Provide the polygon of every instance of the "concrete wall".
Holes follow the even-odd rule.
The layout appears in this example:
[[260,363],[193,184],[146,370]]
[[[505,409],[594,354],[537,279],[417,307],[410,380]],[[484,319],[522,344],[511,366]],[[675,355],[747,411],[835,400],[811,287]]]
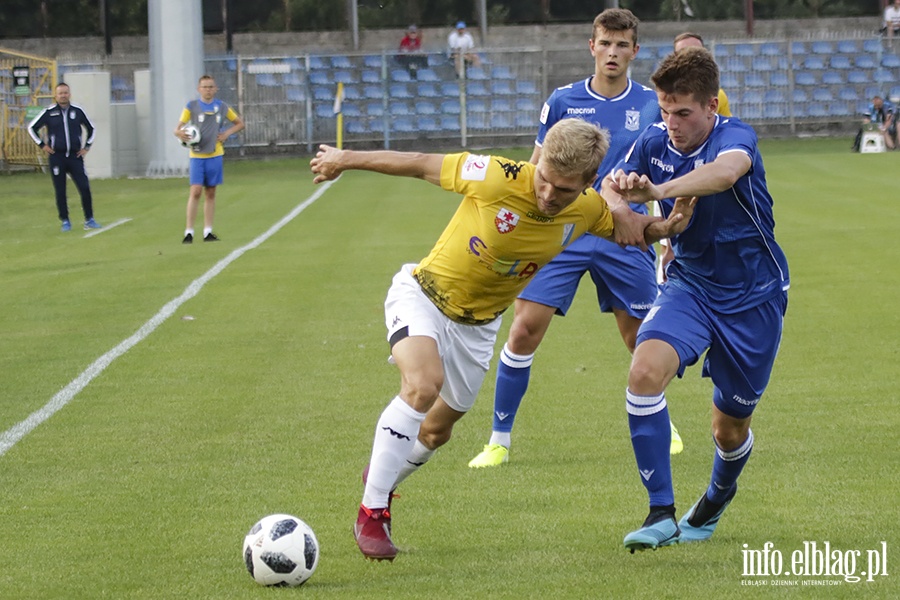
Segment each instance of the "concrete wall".
[[95,128],[95,138],[90,151],[85,158],[85,168],[89,178],[110,178],[113,172],[112,160],[113,150],[113,125],[111,116],[110,91],[110,74],[106,72],[84,72],[71,74],[67,79],[71,93],[71,102],[84,110]]

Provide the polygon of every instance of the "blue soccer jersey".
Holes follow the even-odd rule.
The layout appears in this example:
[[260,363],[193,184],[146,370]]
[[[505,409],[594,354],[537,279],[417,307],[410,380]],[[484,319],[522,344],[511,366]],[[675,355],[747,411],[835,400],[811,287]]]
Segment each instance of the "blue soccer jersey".
[[[580,118],[596,124],[608,131],[610,136],[610,145],[607,155],[598,168],[599,177],[594,187],[599,190],[602,179],[623,158],[644,128],[661,119],[656,92],[629,79],[625,92],[611,99],[598,94],[590,88],[592,77],[556,89],[544,105],[541,113],[536,145],[541,146],[548,130],[557,122],[566,118]],[[648,211],[644,204],[632,204],[632,209],[644,214]]]
[[[743,151],[751,160],[752,166],[730,189],[699,199],[687,230],[671,239],[675,260],[667,268],[668,282],[696,296],[718,313],[732,314],[746,310],[778,296],[790,287],[787,259],[774,238],[773,200],[767,189],[763,162],[757,147],[757,137],[752,128],[734,117],[718,117],[709,138],[690,154],[682,154],[670,144],[665,123],[657,123],[645,130],[626,157],[616,168],[647,175],[651,181],[658,184],[680,177],[726,153]],[[660,202],[666,217],[672,209],[673,198]]]

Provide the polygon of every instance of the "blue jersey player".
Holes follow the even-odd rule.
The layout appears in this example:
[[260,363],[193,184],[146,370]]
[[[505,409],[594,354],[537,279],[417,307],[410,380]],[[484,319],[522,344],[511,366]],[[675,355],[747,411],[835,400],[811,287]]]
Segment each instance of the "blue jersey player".
[[[625,345],[632,353],[638,329],[657,295],[653,249],[642,250],[638,247],[623,248],[610,241],[587,234],[572,244],[539,272],[515,302],[515,317],[498,364],[492,433],[489,443],[468,465],[474,468],[497,466],[508,461],[514,419],[528,385],[533,357],[555,314],[565,315],[571,304],[582,276],[588,271],[597,289],[597,298],[602,311],[614,314]],[[656,92],[629,79],[626,72],[638,52],[637,35],[638,19],[626,9],[606,9],[595,18],[589,46],[595,61],[594,76],[554,90],[542,109],[536,145],[530,162],[537,164],[546,132],[558,121],[568,118],[581,118],[597,124],[610,133],[610,149],[598,170],[599,176],[595,185],[599,189],[600,182],[625,155],[643,129],[660,119]],[[673,427],[673,454],[681,451],[682,443]],[[646,206],[634,203],[632,209],[646,215]]]
[[[672,210],[672,197],[693,196],[698,198],[689,227],[671,239],[675,260],[667,266],[667,282],[640,328],[628,378],[627,407],[632,443],[641,479],[649,494],[650,513],[641,527],[625,536],[624,547],[633,551],[709,539],[737,490],[737,480],[752,451],[754,439],[750,426],[751,416],[767,386],[781,338],[789,281],[787,260],[774,238],[773,201],[767,189],[764,168],[753,129],[739,120],[716,115],[719,73],[711,53],[701,48],[687,48],[665,58],[651,78],[656,87],[663,121],[645,130],[627,156],[601,185],[608,202],[660,200],[664,214]],[[715,447],[711,478],[706,492],[676,524],[669,451],[669,423],[665,392],[669,382],[704,355],[702,374],[713,379],[712,428]]]

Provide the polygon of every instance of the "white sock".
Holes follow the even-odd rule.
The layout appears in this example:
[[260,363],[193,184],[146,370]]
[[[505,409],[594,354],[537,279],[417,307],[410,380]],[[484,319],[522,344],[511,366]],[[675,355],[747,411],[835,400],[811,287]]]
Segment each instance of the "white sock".
[[193,237],[194,231],[194,230],[190,228],[185,230],[185,235],[192,235]]
[[491,437],[489,443],[490,444],[498,444],[503,446],[508,449],[511,444],[511,432],[502,432],[492,431]]
[[413,448],[408,457],[406,458],[405,463],[401,468],[395,483],[394,487],[396,487],[410,475],[426,463],[432,456],[436,450],[432,450],[427,448],[417,439]]
[[204,227],[204,237],[205,237],[211,233],[212,233],[212,228],[210,227]]
[[390,492],[395,486],[399,472],[413,448],[426,414],[415,410],[397,395],[390,403],[381,415],[376,427],[366,486],[361,504],[371,509],[387,507]]

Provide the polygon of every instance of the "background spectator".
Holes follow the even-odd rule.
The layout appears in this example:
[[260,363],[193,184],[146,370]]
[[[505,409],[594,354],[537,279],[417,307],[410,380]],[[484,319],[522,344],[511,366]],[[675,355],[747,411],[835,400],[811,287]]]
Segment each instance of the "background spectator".
[[397,58],[400,63],[408,70],[413,78],[415,78],[417,70],[427,66],[427,61],[421,49],[422,37],[416,25],[410,25],[400,43],[399,50],[400,54]]
[[900,34],[900,0],[894,0],[893,4],[886,6],[884,13],[884,24],[883,31],[885,31],[888,38],[892,38],[895,34]]
[[475,43],[471,34],[466,31],[466,22],[460,21],[456,25],[456,29],[448,37],[448,44],[449,52],[455,63],[457,73],[459,77],[464,77],[464,68],[470,64],[476,66],[480,66],[480,58],[474,51]]
[[867,127],[871,129],[874,125],[884,136],[885,144],[888,149],[894,149],[895,145],[896,129],[896,124],[893,103],[886,101],[880,96],[876,95],[869,107],[867,115],[854,141],[853,150],[858,152],[861,148],[861,144],[863,132]]

